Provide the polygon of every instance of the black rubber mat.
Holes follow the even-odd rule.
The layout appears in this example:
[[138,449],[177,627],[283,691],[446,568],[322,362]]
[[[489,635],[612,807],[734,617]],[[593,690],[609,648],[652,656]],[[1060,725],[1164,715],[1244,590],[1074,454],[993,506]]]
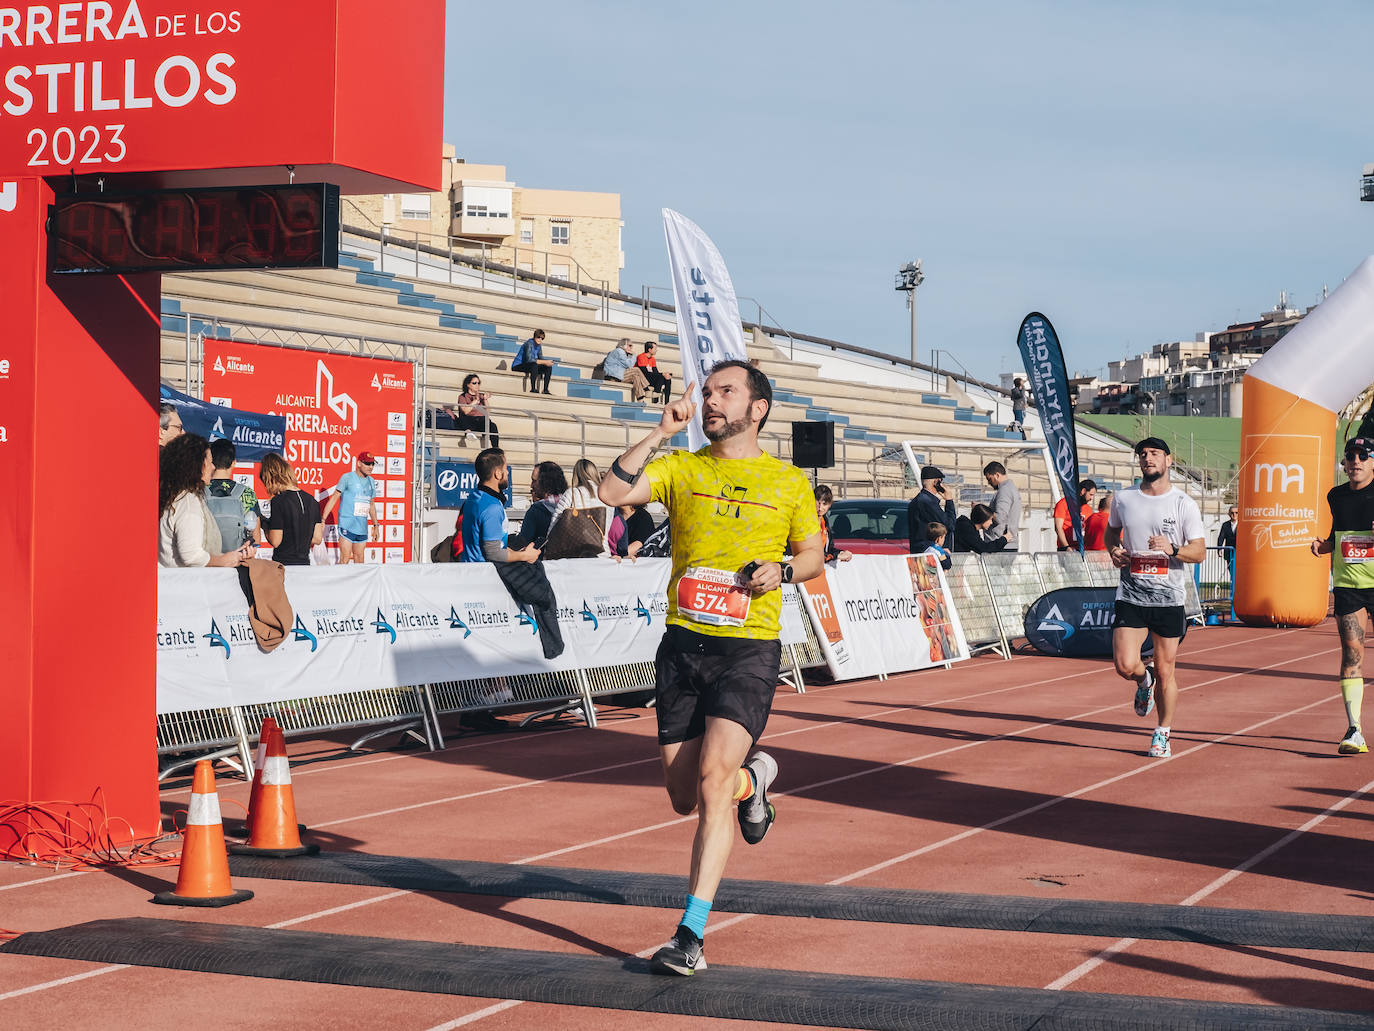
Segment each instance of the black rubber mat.
[[1107,1031],[1111,1029],[1309,1029],[1374,1028],[1374,1014],[1367,1014],[851,976],[741,967],[716,967],[688,979],[651,975],[646,961],[239,926],[132,918],[96,921],[56,930],[24,934],[0,947],[0,952],[267,978],[684,1015],[864,1029],[994,1029],[998,1031]]
[[[1374,921],[1349,916],[1163,905],[928,892],[725,879],[719,887],[712,911],[721,912],[1001,930],[1349,952],[1374,952]],[[682,906],[687,880],[678,876],[349,853],[324,853],[318,856],[283,860],[230,856],[233,876],[376,886],[413,890],[630,905],[672,909]]]

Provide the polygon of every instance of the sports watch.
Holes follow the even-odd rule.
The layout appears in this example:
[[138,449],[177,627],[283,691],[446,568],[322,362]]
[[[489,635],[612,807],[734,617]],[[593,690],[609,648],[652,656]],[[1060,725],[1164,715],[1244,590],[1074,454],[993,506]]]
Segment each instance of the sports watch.
[[793,566],[789,563],[781,563],[781,579],[783,583],[791,583],[793,579]]

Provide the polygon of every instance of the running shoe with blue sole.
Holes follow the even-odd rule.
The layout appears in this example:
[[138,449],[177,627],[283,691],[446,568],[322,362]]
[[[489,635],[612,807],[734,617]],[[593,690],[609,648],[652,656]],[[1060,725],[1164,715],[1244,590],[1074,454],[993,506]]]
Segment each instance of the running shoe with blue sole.
[[1153,664],[1146,664],[1145,673],[1138,682],[1138,686],[1134,698],[1134,711],[1139,717],[1146,717],[1154,708],[1154,690],[1156,679]]

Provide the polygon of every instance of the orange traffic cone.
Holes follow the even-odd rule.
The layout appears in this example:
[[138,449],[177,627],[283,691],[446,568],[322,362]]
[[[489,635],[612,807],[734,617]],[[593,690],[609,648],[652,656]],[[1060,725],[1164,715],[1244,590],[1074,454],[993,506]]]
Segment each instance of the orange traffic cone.
[[253,759],[254,771],[246,813],[241,823],[235,822],[227,826],[227,832],[233,836],[247,838],[251,831],[253,812],[260,794],[261,787],[262,769],[264,764],[269,731],[278,727],[274,717],[268,716],[262,720],[258,742]]
[[180,867],[175,890],[154,894],[152,901],[159,904],[187,906],[222,907],[252,898],[253,892],[246,890],[234,890],[231,884],[219,803],[211,760],[199,760],[195,768]]
[[268,716],[263,719],[260,730],[259,740],[254,757],[254,775],[250,791],[250,796],[244,823],[245,835],[251,832],[253,813],[261,791],[262,771],[265,760],[268,738],[271,732],[279,729],[274,717]]
[[289,763],[286,753],[283,733],[277,728],[272,728],[267,739],[266,755],[262,767],[262,785],[252,815],[249,831],[249,840],[246,845],[234,844],[229,850],[237,855],[254,855],[284,858],[294,856],[318,854],[319,845],[303,846],[300,839],[295,810]]

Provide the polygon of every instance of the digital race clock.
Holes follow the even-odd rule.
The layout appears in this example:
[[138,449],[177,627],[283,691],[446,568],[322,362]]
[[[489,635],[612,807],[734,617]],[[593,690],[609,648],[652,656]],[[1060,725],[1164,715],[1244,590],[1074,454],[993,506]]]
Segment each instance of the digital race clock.
[[97,193],[58,196],[49,213],[49,269],[56,273],[108,273],[269,268],[334,268],[338,264],[339,188],[329,183],[246,187],[156,190],[117,194]]

